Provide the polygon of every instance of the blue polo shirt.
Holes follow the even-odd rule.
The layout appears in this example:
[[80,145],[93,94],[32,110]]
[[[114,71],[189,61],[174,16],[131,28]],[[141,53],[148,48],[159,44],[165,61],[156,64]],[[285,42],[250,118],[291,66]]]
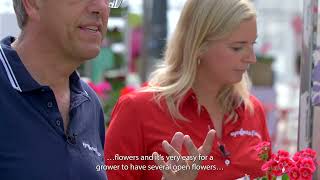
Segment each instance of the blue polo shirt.
[[105,128],[102,108],[96,95],[79,77],[75,71],[70,77],[70,81],[71,99],[69,117],[70,115],[70,123],[66,133],[64,133],[63,121],[53,92],[51,88],[47,86],[42,86],[33,79],[24,66],[15,50],[11,48],[11,44],[15,39],[12,37],[7,37],[1,41],[0,56],[0,180],[107,180],[105,171],[97,171],[97,166],[104,164],[103,150],[105,134]]

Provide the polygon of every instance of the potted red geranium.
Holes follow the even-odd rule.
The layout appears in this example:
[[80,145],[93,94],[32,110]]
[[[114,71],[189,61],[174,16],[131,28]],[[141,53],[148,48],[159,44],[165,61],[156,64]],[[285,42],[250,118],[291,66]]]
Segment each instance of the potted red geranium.
[[265,162],[262,167],[261,166],[262,171],[266,172],[266,176],[257,179],[262,180],[272,180],[280,177],[284,180],[290,179],[291,180],[311,180],[312,176],[316,169],[316,152],[309,148],[300,151],[295,153],[291,158],[290,154],[286,151],[280,150],[276,153],[270,154],[270,142],[262,142],[255,148],[258,152],[260,159],[264,160]]

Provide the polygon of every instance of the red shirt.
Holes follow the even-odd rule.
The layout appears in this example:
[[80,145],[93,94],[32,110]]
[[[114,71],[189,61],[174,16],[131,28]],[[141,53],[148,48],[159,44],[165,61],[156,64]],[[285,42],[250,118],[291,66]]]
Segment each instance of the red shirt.
[[[107,130],[105,146],[105,156],[108,169],[113,165],[118,165],[118,170],[107,170],[108,179],[113,180],[123,179],[128,180],[160,180],[162,175],[161,171],[152,169],[155,165],[154,161],[141,160],[141,156],[150,156],[154,151],[166,156],[161,144],[164,139],[170,142],[174,134],[179,131],[190,136],[194,143],[197,147],[201,146],[205,138],[209,128],[214,128],[207,111],[203,108],[200,114],[197,111],[198,105],[194,94],[191,90],[185,97],[182,103],[181,113],[190,120],[189,122],[178,120],[173,120],[165,107],[160,109],[158,105],[153,99],[153,94],[148,92],[139,92],[131,93],[120,98],[113,111],[109,128]],[[240,118],[234,123],[223,124],[222,139],[215,138],[211,154],[208,156],[208,160],[203,161],[201,165],[211,165],[209,170],[200,170],[197,179],[201,180],[222,179],[235,179],[241,177],[247,174],[253,177],[258,177],[264,175],[261,169],[263,162],[259,159],[255,148],[258,143],[262,141],[270,141],[269,135],[267,130],[265,114],[261,104],[254,96],[249,97],[254,107],[254,114],[250,115],[248,110],[242,106],[235,110]],[[224,144],[225,150],[231,153],[226,159],[218,148],[218,143]],[[142,167],[143,164],[146,170],[138,170],[133,167]],[[187,156],[188,154],[184,148],[181,155]],[[229,166],[224,163],[228,158],[231,161]],[[119,156],[127,156],[121,158],[131,158],[131,160],[122,160]],[[115,158],[116,153],[120,155]],[[123,169],[128,166],[128,170]],[[210,160],[209,157],[214,158]]]

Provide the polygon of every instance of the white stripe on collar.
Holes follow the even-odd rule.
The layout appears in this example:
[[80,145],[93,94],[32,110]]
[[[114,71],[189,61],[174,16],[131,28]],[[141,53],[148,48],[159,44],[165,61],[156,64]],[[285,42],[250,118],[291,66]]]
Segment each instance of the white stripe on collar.
[[0,60],[2,63],[5,69],[9,80],[13,88],[21,92],[22,92],[21,88],[20,87],[12,70],[10,65],[2,48],[0,44]]

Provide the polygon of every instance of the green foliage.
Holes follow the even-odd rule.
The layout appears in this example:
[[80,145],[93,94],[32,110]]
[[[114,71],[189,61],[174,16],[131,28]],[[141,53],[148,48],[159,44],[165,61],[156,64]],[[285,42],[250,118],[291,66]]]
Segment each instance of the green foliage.
[[105,120],[106,126],[108,126],[110,122],[110,119],[112,111],[120,96],[120,91],[125,85],[124,80],[118,78],[114,79],[108,80],[110,83],[112,87],[112,91],[109,93],[109,97],[104,104]]
[[285,173],[282,177],[282,180],[289,180],[290,179],[288,175],[286,174]]
[[126,6],[124,7],[114,8],[110,10],[110,16],[113,17],[120,17],[124,15],[128,12],[128,6]]
[[128,22],[130,27],[133,28],[138,27],[143,25],[143,24],[142,20],[143,22],[142,16],[137,14],[131,13],[129,13],[128,16]]
[[265,64],[272,64],[274,60],[275,59],[271,56],[258,56],[256,57],[258,62]]

